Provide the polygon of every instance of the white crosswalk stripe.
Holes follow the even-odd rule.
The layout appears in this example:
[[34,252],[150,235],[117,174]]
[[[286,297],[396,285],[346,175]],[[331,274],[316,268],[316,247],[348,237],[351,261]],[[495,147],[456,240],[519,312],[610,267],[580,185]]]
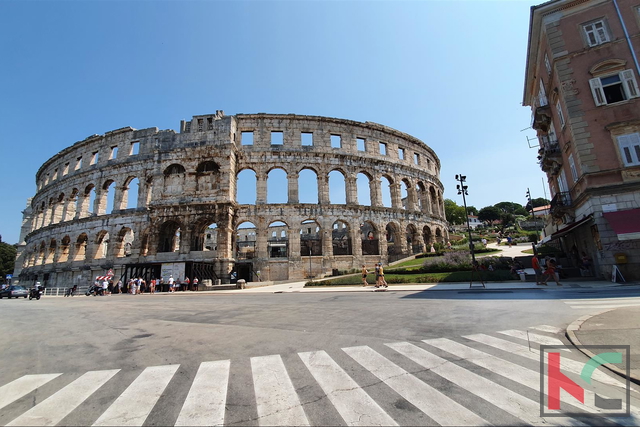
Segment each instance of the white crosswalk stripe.
[[50,381],[63,374],[59,373],[56,374],[26,375],[11,382],[1,387],[0,388],[0,409],[1,409],[40,387]]
[[368,347],[363,346],[342,349],[349,355],[404,398],[441,425],[485,425],[489,423],[464,407],[396,365]]
[[259,424],[267,426],[276,425],[286,426],[309,425],[306,415],[300,403],[298,396],[288,375],[284,363],[279,355],[256,357],[251,358],[251,363],[259,422]]
[[[583,425],[583,420],[563,416],[541,418],[539,399],[533,398],[548,381],[541,380],[537,367],[540,360],[540,351],[537,346],[524,344],[520,340],[527,336],[532,343],[562,343],[558,339],[545,334],[559,334],[563,331],[555,326],[539,325],[523,330],[496,331],[503,339],[481,333],[453,339],[443,338],[425,340],[417,344],[406,342],[379,344],[379,348],[364,346],[345,347],[339,356],[321,350],[297,353],[305,374],[290,376],[291,368],[280,355],[252,357],[240,401],[237,385],[228,402],[230,383],[242,365],[229,360],[203,362],[199,365],[191,383],[172,381],[180,365],[147,367],[133,378],[132,374],[115,370],[86,372],[69,383],[60,374],[26,375],[0,387],[0,408],[12,405],[12,419],[0,418],[10,426],[33,425],[56,425],[73,419],[74,411],[95,411],[96,399],[90,399],[94,394],[103,399],[108,395],[112,404],[94,415],[96,426],[116,425],[141,426],[146,423],[157,424],[168,416],[164,423],[179,426],[223,425],[238,421],[234,411],[242,413],[246,423],[260,425],[310,425],[319,422],[319,408],[330,404],[347,425],[397,425],[411,419],[424,421],[428,417],[439,425],[490,425],[508,414],[524,423],[534,425]],[[585,390],[585,405],[565,394],[562,408],[568,404],[585,413],[602,413],[594,404],[596,390],[600,398],[611,398],[615,390],[602,391],[602,383],[620,388],[626,385],[596,369],[592,377],[596,382]],[[401,419],[395,419],[404,406],[386,401],[383,406],[378,400],[386,387],[413,406]],[[562,372],[580,375],[585,363],[562,355]],[[640,411],[632,405],[630,418],[606,418],[618,425],[631,426],[640,424]],[[461,400],[460,394],[450,384],[465,390],[472,399]],[[364,373],[381,381],[361,385]],[[416,364],[431,371],[428,375],[414,374]],[[344,368],[337,362],[347,360],[345,354],[355,362]],[[183,402],[166,397],[186,396]],[[324,399],[317,399],[315,393],[322,393]],[[37,404],[35,396],[46,398]],[[24,407],[21,415],[14,406]],[[163,406],[156,405],[162,396]],[[47,388],[35,392],[48,382]],[[423,418],[411,418],[418,416],[415,407]],[[494,410],[479,409],[491,406]],[[34,398],[26,397],[34,391]]]
[[55,425],[70,413],[116,374],[120,370],[116,370],[96,371],[88,372],[83,375],[59,391],[8,424],[10,426],[48,426]]
[[567,305],[574,309],[608,309],[625,307],[640,306],[640,297],[622,297],[620,298],[610,298],[588,299],[579,299],[561,300]]
[[180,365],[170,365],[166,366],[147,367],[134,381],[98,419],[93,426],[112,426],[116,425],[127,426],[141,426],[146,419],[169,382],[177,370]]
[[206,362],[201,363],[175,425],[178,426],[195,426],[224,425],[225,405],[227,393],[230,368],[230,360]]
[[298,354],[311,373],[324,391],[328,398],[347,424],[351,426],[394,425],[398,424],[341,368],[324,350],[314,352],[307,352]]

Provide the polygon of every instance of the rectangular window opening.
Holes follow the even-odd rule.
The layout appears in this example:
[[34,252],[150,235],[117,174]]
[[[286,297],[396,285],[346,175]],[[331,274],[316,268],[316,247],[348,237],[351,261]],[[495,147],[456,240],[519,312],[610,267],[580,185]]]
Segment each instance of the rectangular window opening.
[[609,41],[609,37],[603,19],[595,22],[583,26],[588,43],[591,47],[599,45],[605,43]]
[[272,131],[271,134],[271,145],[283,145],[284,141],[284,133],[281,131]]
[[405,149],[403,148],[398,148],[398,156],[400,160],[405,160]]
[[252,131],[244,131],[242,132],[241,133],[241,145],[253,145],[254,143],[254,132]]
[[204,120],[202,119],[198,119],[198,123],[197,121],[198,127],[198,132],[202,132],[204,129]]
[[414,153],[414,163],[415,165],[419,165],[420,163],[420,157],[418,153]]
[[130,155],[137,155],[139,152],[139,142],[132,142],[131,145]]
[[65,163],[63,171],[63,176],[67,175],[69,173],[69,169],[70,165],[69,163]]
[[207,121],[207,130],[213,130],[213,118],[208,118]]
[[90,164],[90,165],[94,165],[98,163],[99,153],[98,151],[92,153],[92,158]]
[[74,170],[79,170],[82,166],[82,158],[81,156],[77,158],[76,163]]
[[341,137],[340,135],[336,135],[332,134],[331,137],[331,147],[334,148],[342,148],[342,144]]
[[113,146],[112,148],[111,146],[111,151],[109,159],[112,160],[117,158],[118,147],[117,146]]
[[386,156],[387,154],[387,144],[383,142],[380,142],[379,145],[379,150],[381,155]]
[[313,133],[309,132],[301,132],[301,145],[304,146],[313,146]]
[[617,137],[618,144],[620,149],[623,162],[625,166],[635,166],[640,165],[640,133],[632,133],[634,134],[621,135]]
[[363,152],[367,151],[366,150],[366,146],[365,139],[363,138],[358,138],[356,139],[357,143],[357,150]]

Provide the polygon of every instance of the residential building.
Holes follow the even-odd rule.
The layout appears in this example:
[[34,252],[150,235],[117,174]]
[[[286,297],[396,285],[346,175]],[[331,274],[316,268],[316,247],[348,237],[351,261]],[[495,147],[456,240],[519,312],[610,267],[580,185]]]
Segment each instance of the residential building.
[[640,47],[640,3],[636,0],[552,0],[531,8],[523,104],[532,108],[532,127],[536,130],[540,144],[538,160],[542,170],[546,173],[551,194],[550,217],[554,223],[554,233],[544,239],[559,245],[575,266],[585,253],[593,259],[596,275],[610,278],[616,266],[627,281],[640,279],[640,104],[638,84]]
[[474,231],[477,227],[481,227],[484,225],[478,218],[478,216],[472,215],[468,215],[468,219],[470,228],[474,229]]

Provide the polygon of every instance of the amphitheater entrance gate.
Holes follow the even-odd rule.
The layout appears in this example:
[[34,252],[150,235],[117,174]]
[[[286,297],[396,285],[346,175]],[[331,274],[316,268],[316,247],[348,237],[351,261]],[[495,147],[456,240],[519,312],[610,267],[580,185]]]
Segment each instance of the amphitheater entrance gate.
[[253,264],[249,262],[237,262],[235,265],[235,269],[237,273],[237,279],[243,279],[247,282],[251,282],[254,281],[253,276]]

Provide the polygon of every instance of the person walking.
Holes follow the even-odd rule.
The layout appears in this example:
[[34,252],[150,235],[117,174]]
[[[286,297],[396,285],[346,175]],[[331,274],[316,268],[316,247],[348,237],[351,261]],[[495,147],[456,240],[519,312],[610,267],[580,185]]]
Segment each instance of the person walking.
[[194,277],[193,281],[193,285],[194,291],[198,291],[198,285],[199,281],[197,277]]
[[363,264],[362,267],[362,277],[363,287],[367,286],[368,285],[367,280],[368,271],[366,268],[365,264]]
[[541,281],[542,277],[542,270],[537,256],[533,255],[535,256],[532,259],[532,267],[535,273],[536,283],[536,285],[542,285]]
[[168,280],[169,288],[169,292],[172,293],[174,292],[174,280],[172,275],[170,275],[170,278]]
[[549,279],[549,278],[553,277],[554,281],[555,281],[557,286],[562,286],[562,284],[560,283],[556,274],[557,265],[554,259],[553,259],[548,256],[545,258],[546,264],[545,262],[546,268],[544,275],[546,278],[542,284],[546,286]]

